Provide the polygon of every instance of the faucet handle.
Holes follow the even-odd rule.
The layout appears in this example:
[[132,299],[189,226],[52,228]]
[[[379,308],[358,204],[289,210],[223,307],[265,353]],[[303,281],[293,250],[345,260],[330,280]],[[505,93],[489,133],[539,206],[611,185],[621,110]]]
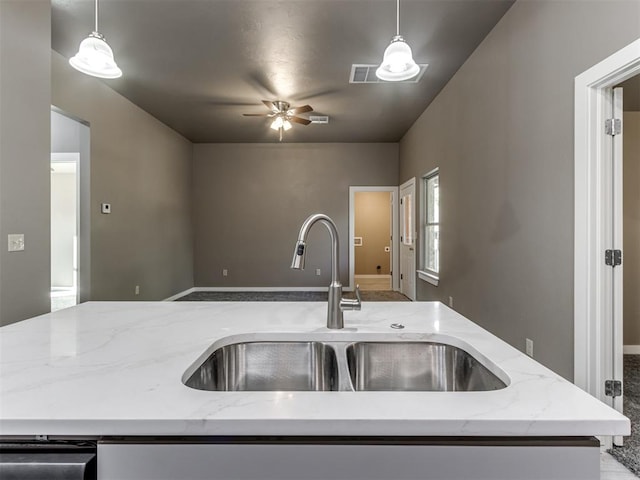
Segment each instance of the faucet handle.
[[344,311],[345,310],[361,310],[362,302],[359,287],[359,285],[356,285],[355,294],[357,299],[340,299],[340,309]]

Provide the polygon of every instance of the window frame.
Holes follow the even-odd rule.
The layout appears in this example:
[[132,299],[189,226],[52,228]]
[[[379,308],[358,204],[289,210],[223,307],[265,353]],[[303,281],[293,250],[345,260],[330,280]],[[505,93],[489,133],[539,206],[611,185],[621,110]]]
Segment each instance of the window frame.
[[[420,268],[418,271],[418,277],[423,280],[435,286],[439,285],[440,267],[440,177],[439,167],[437,167],[421,176],[422,183],[421,186],[422,200],[420,204],[421,234],[420,249],[421,257]],[[427,244],[427,227],[433,227],[438,226],[438,247],[436,252],[438,271],[427,268],[428,249]],[[437,214],[438,222],[428,221],[431,206],[428,201],[429,195],[429,181],[437,176],[438,184],[438,199],[436,203],[438,209]]]

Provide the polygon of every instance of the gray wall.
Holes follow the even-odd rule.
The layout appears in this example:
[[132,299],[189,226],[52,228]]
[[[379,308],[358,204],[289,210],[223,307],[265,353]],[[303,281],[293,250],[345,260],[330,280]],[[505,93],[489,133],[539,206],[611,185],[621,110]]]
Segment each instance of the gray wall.
[[80,151],[81,138],[80,123],[52,109],[51,114],[51,153],[75,153]]
[[453,295],[455,309],[522,350],[527,336],[534,341],[534,357],[568,379],[573,378],[573,109],[574,77],[638,38],[640,31],[640,3],[636,1],[537,1],[517,1],[402,139],[400,146],[401,182],[440,166],[441,216],[441,274],[438,288],[417,279],[418,299],[445,301]]
[[[50,33],[50,2],[46,0],[0,0],[0,326],[50,311],[49,287],[50,283],[50,213],[49,209],[50,181],[50,100],[51,94]],[[7,234],[24,233],[26,247],[23,252],[7,252]]]
[[640,75],[637,75],[620,84],[624,90],[624,98],[623,107],[624,111],[633,111],[635,112],[640,111]]
[[[348,216],[349,186],[367,185],[378,186],[398,184],[398,144],[195,144],[193,171],[195,242],[195,287],[325,287],[329,285],[330,253],[329,235],[324,226],[316,224],[309,236],[306,271],[296,271],[289,268],[299,229],[306,217],[313,213],[326,213],[337,223],[340,239],[340,264],[342,284],[348,285]],[[321,268],[321,276],[315,276],[315,268]],[[228,269],[228,277],[222,277],[222,269]]]
[[623,169],[624,173],[623,186],[623,255],[624,259],[623,282],[623,339],[625,345],[640,345],[640,187],[640,112],[625,112],[624,116],[623,155]]
[[[91,295],[91,300],[161,300],[193,286],[193,231],[191,217],[191,168],[192,144],[174,131],[151,116],[114,91],[101,81],[79,73],[69,66],[67,60],[55,52],[50,51],[52,62],[52,103],[64,111],[90,123],[91,145]],[[108,215],[100,214],[100,206],[103,202],[112,204],[112,213]],[[135,285],[140,285],[140,296],[134,296]]]

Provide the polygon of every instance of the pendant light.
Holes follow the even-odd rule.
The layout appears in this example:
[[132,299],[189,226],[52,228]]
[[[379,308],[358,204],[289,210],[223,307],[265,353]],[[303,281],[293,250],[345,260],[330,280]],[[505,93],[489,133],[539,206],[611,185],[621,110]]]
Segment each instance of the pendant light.
[[396,28],[396,34],[392,39],[390,44],[385,50],[382,63],[376,71],[376,75],[379,79],[390,82],[407,80],[419,74],[420,68],[413,59],[411,49],[399,33],[399,17],[400,13],[399,0],[396,0],[397,5]]
[[103,35],[98,32],[98,0],[95,0],[95,29],[90,35],[81,42],[78,53],[73,57],[69,59],[70,65],[81,72],[96,77],[110,79],[118,78],[122,76],[122,72],[115,62],[112,50],[107,43]]

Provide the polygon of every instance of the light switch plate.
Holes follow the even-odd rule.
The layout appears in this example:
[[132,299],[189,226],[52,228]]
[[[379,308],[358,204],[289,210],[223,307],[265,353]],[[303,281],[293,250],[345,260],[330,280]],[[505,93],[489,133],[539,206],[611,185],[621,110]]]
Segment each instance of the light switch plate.
[[101,206],[101,213],[106,214],[110,214],[111,212],[111,205],[108,203],[102,203]]
[[8,234],[8,251],[11,252],[18,251],[22,251],[25,249],[25,245],[24,234]]

